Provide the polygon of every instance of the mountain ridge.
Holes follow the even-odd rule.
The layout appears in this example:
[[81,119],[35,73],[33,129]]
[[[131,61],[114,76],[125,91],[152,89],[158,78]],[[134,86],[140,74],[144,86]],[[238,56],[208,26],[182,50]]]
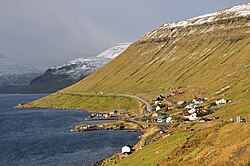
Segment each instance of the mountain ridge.
[[11,60],[3,55],[0,55],[0,93],[18,93],[24,88],[28,86],[31,80],[40,74],[42,72],[29,65],[19,63],[12,60]]
[[64,64],[55,66],[48,69],[41,75],[33,79],[28,87],[23,90],[24,93],[42,93],[55,92],[73,84],[88,76],[117,56],[125,50],[131,43],[127,42],[128,43],[121,43],[114,46],[108,49],[95,57],[84,58],[80,58],[73,60],[70,61]]

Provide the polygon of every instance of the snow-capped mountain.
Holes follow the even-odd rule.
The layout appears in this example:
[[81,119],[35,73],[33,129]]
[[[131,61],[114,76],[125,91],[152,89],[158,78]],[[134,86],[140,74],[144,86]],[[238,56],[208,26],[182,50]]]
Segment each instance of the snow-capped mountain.
[[[225,28],[222,25],[218,26],[207,26],[210,25],[215,24],[220,22],[222,23],[223,22],[232,21],[232,23],[238,19],[236,18],[244,18],[246,19],[250,17],[250,3],[240,5],[225,9],[212,13],[203,15],[189,19],[188,20],[175,22],[164,24],[159,28],[145,35],[140,41],[149,40],[160,39],[172,37],[176,37],[178,34],[179,29],[189,28],[194,27],[204,26],[210,27],[210,28],[203,31],[202,33],[209,33],[215,30],[216,29],[221,29]],[[186,35],[195,34],[196,32],[195,30],[191,30],[187,33],[183,35]],[[247,26],[250,26],[248,22]],[[247,19],[246,22],[248,21]]]
[[201,24],[214,22],[220,20],[224,20],[233,18],[238,17],[244,17],[250,15],[250,2],[249,4],[239,5],[240,6],[235,6],[231,8],[220,10],[220,11],[209,14],[207,14],[190,19],[186,21],[181,21],[172,23],[164,24],[165,27],[173,28],[178,27],[184,27],[196,25],[201,25]]
[[32,79],[33,79],[39,75],[41,74],[41,72],[31,66],[15,62],[11,60],[10,60],[2,55],[0,55],[0,93],[17,93],[23,88],[29,85]]
[[123,52],[131,43],[120,43],[110,48],[97,56],[98,57],[105,57],[111,59],[115,58],[117,56]]
[[50,68],[44,73],[41,75],[32,80],[30,86],[25,89],[25,92],[34,92],[41,93],[50,92],[54,92],[71,85],[77,82],[91,74],[117,56],[123,52],[131,43],[122,43],[116,45],[112,47],[95,57],[85,58],[80,58],[70,61],[67,63]]

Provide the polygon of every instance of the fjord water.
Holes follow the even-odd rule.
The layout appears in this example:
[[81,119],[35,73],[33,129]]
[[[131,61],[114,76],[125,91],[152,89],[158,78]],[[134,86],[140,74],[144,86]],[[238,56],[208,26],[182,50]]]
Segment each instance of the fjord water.
[[83,119],[90,114],[88,112],[69,110],[43,109],[13,109],[13,107],[19,103],[25,103],[42,97],[46,95],[37,94],[27,95],[14,94],[10,95],[0,95],[0,166],[27,166],[32,165],[39,166],[44,165],[48,166],[53,165],[67,166],[90,165],[96,161],[110,156],[115,153],[120,152],[123,145],[136,143],[137,139],[140,133],[121,131],[95,131],[74,133],[68,131],[77,124],[84,123]]

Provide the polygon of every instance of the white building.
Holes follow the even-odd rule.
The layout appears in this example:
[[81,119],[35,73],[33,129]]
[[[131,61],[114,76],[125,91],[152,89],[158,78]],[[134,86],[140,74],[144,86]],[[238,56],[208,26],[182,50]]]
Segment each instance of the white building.
[[168,117],[166,120],[167,123],[170,123],[172,121],[172,117]]
[[217,99],[215,103],[217,104],[215,105],[225,104],[232,101],[228,100],[227,100],[223,98],[221,99]]
[[123,155],[125,153],[131,153],[131,146],[127,145],[123,147],[122,146],[122,151]]
[[161,101],[155,101],[154,105],[155,103],[155,107],[156,106],[161,103],[159,102]]
[[160,105],[159,107],[158,105],[156,108],[156,111],[160,111],[161,109]]
[[188,109],[188,113],[192,114],[196,112],[196,110],[197,109],[193,108],[189,110]]
[[192,121],[197,120],[197,115],[198,114],[194,113],[189,116],[189,120]]

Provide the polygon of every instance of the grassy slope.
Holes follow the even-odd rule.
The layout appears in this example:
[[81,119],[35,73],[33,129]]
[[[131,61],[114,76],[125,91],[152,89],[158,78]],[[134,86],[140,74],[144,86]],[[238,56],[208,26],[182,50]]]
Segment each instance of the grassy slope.
[[[121,166],[132,165],[130,166],[145,165],[145,166],[152,165],[220,165],[247,165],[250,161],[249,155],[250,153],[250,131],[249,124],[238,124],[234,123],[226,124],[221,124],[215,123],[213,124],[195,125],[193,132],[188,131],[184,131],[178,132],[168,137],[154,143],[136,152],[122,160],[116,160],[116,165]],[[115,161],[110,161],[105,165],[112,165]]]
[[[190,100],[193,94],[207,97],[211,97],[213,93],[219,91],[222,87],[230,86],[230,89],[221,95],[234,101],[238,105],[228,109],[236,113],[231,115],[249,114],[250,106],[250,83],[250,78],[249,73],[250,65],[250,33],[248,23],[249,19],[239,19],[226,22],[221,22],[207,26],[203,25],[195,27],[189,27],[172,32],[167,29],[160,29],[154,39],[150,33],[137,42],[133,44],[122,54],[96,72],[80,82],[61,91],[63,93],[100,93],[98,92],[134,94],[142,97],[146,99],[151,99],[157,95],[162,93],[164,94],[169,93],[169,88],[175,88],[181,86],[186,87],[187,91],[185,98]],[[163,36],[173,36],[168,38]],[[220,115],[227,115],[223,113]]]
[[121,110],[122,111],[127,109],[128,110],[132,113],[139,110],[138,109],[138,108],[140,104],[137,100],[127,97],[108,96],[100,95],[91,95],[69,94],[64,94],[56,93],[46,97],[33,102],[29,103],[25,105],[26,109],[28,107],[49,108],[53,107],[54,108],[69,109],[73,109],[86,110],[94,112],[107,112],[113,109]]

